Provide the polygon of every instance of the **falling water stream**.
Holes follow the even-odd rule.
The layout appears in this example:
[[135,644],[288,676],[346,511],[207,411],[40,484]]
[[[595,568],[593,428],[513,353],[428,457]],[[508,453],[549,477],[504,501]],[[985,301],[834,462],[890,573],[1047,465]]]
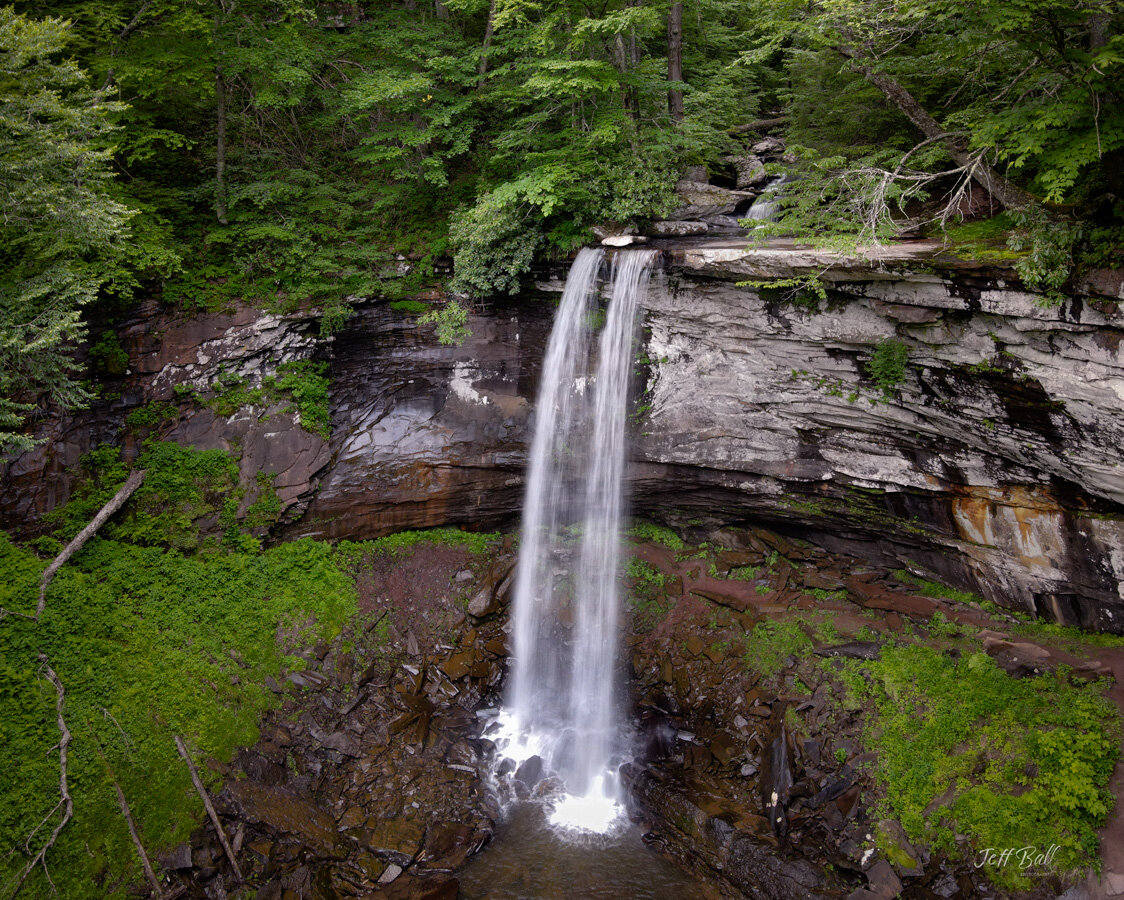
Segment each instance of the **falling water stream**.
[[624,749],[615,676],[618,639],[620,532],[622,514],[626,411],[639,299],[648,286],[654,251],[618,252],[611,261],[608,308],[598,342],[594,346],[591,327],[599,317],[598,278],[604,251],[586,249],[575,259],[559,308],[544,362],[528,478],[513,614],[513,669],[504,721],[505,753],[516,762],[537,755],[546,773],[558,778],[563,789],[553,800],[552,822],[594,832],[606,832],[621,815],[614,770]]
[[615,773],[628,754],[629,733],[620,710],[624,701],[617,682],[620,546],[626,452],[626,416],[638,308],[648,285],[657,253],[646,250],[618,252],[610,261],[608,304],[599,338],[592,337],[601,316],[598,287],[605,252],[588,248],[579,252],[567,280],[543,364],[525,499],[512,622],[512,665],[506,703],[490,733],[497,746],[499,789],[535,798],[534,802],[513,803],[492,847],[465,871],[461,883],[467,897],[699,897],[689,878],[647,849],[626,817]]

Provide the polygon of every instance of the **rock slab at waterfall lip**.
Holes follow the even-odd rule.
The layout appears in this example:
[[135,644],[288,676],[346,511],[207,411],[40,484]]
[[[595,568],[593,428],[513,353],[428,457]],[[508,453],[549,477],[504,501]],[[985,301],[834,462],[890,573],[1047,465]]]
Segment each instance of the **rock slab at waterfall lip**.
[[611,235],[606,237],[601,240],[601,245],[612,248],[622,248],[647,243],[647,237],[639,235],[622,235]]

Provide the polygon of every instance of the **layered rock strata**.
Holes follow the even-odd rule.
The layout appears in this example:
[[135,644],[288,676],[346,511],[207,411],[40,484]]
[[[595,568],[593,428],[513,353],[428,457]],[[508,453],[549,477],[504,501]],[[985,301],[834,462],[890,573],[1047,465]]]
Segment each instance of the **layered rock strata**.
[[[1004,605],[1087,627],[1124,631],[1124,422],[1123,313],[1124,275],[1100,271],[1057,308],[1022,287],[1011,268],[947,259],[934,244],[900,245],[864,261],[777,244],[747,251],[743,241],[654,241],[664,253],[667,282],[649,295],[643,347],[638,356],[632,496],[637,512],[675,524],[760,522],[881,563],[927,570]],[[472,313],[472,337],[460,347],[442,347],[414,313],[386,303],[362,304],[340,334],[324,342],[311,315],[272,316],[245,309],[187,319],[144,307],[117,329],[129,357],[130,375],[109,384],[110,398],[86,411],[42,422],[43,446],[6,462],[0,493],[1,524],[34,533],[41,518],[71,495],[81,454],[103,442],[119,442],[135,458],[143,435],[125,426],[127,414],[153,399],[176,405],[159,436],[201,448],[220,447],[238,455],[247,503],[253,502],[256,472],[273,475],[287,535],[364,539],[401,529],[448,525],[491,528],[513,526],[520,514],[530,419],[559,279],[554,276],[524,296]],[[331,382],[332,430],[329,442],[297,426],[299,415],[286,403],[241,408],[229,417],[194,399],[221,377],[237,375],[251,388],[287,361],[312,357],[326,361]],[[786,282],[747,288],[743,282]]]
[[[1124,629],[1124,424],[1118,415],[1124,396],[1124,313],[1107,294],[1124,295],[1122,280],[1104,272],[1094,287],[1052,309],[1019,285],[1012,271],[945,259],[934,244],[899,246],[869,262],[782,246],[757,248],[672,246],[667,289],[649,296],[647,315],[648,381],[638,426],[636,500],[641,509],[672,520],[764,518],[831,547],[885,563],[921,565],[1003,604],[1075,624],[1118,632]],[[904,355],[898,378],[891,385],[876,376],[880,346]],[[743,284],[782,281],[775,289]]]

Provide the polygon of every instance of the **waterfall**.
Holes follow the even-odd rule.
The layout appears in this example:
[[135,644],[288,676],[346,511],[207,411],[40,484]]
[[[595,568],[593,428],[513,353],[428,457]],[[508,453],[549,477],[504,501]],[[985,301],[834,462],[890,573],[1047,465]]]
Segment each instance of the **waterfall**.
[[762,190],[760,195],[754,202],[742,218],[747,220],[770,221],[775,218],[778,205],[778,192],[790,180],[784,174],[772,177]]
[[623,510],[623,478],[626,460],[626,413],[638,304],[650,277],[654,251],[623,251],[612,259],[607,317],[595,351],[591,338],[591,323],[597,316],[597,278],[604,251],[581,250],[568,277],[544,360],[527,483],[513,614],[513,662],[506,714],[510,757],[540,755],[546,770],[562,779],[566,796],[555,806],[555,822],[603,831],[619,813],[611,760],[621,749],[622,735],[617,713],[620,700],[616,684],[619,602],[620,532]]

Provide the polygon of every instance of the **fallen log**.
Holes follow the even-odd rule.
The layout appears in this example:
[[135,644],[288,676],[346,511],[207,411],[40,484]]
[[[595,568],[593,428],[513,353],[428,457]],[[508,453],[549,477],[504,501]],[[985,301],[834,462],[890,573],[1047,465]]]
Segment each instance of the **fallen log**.
[[45,609],[47,588],[58,570],[75,554],[79,551],[113,514],[117,512],[139,487],[143,482],[148,470],[135,470],[128,477],[116,494],[104,505],[91,522],[80,531],[55,558],[44,572],[41,580],[37,606],[34,618],[38,622]]
[[237,880],[241,883],[243,878],[234,853],[217,814],[182,738],[177,735],[174,740],[178,751],[187,764],[196,790],[203,802],[206,811],[216,831],[225,853],[231,865]]

